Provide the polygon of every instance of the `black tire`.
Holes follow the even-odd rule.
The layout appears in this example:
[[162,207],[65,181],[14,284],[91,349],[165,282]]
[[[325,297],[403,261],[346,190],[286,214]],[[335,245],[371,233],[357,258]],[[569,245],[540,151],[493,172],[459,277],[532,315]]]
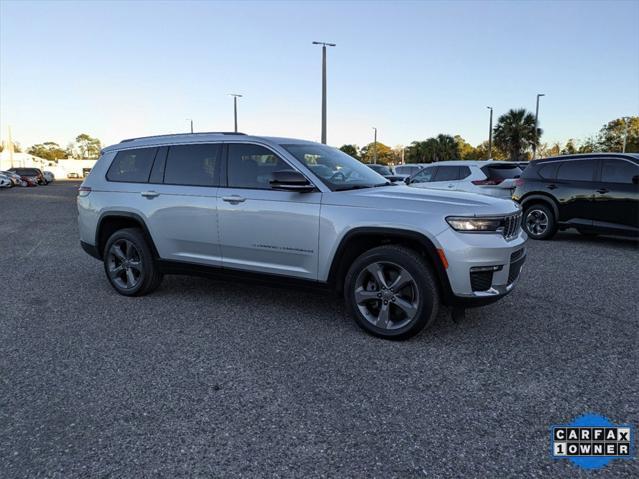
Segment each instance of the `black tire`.
[[[549,240],[555,235],[558,229],[557,220],[551,208],[545,204],[539,203],[526,206],[523,217],[522,226],[531,239],[540,240]],[[541,223],[535,224],[537,219],[546,220],[546,225],[542,228],[540,227]]]
[[[125,228],[115,232],[109,237],[103,252],[103,262],[107,278],[115,290],[119,293],[126,296],[140,296],[150,293],[159,287],[163,279],[163,275],[159,270],[155,262],[149,245],[142,231],[137,228]],[[133,280],[129,281],[129,273],[130,269]],[[125,267],[117,273],[114,272],[121,267]],[[114,245],[118,247],[119,253],[114,249]],[[133,245],[132,249],[128,250],[129,245]]]
[[[344,293],[347,309],[360,327],[370,334],[387,339],[399,340],[408,338],[433,325],[437,316],[440,300],[438,286],[430,266],[421,256],[411,249],[401,246],[389,245],[374,248],[362,254],[353,262],[345,278]],[[376,264],[388,271],[382,274],[388,287],[384,291],[371,285],[370,268],[376,268]],[[413,280],[402,289],[394,290],[390,287],[397,282],[402,270],[410,274],[406,276]],[[381,322],[383,304],[387,304],[388,311],[386,317],[391,319],[386,322],[387,327],[379,327],[374,321]],[[359,302],[356,297],[363,294],[376,296]],[[370,273],[368,288],[359,283]],[[409,315],[404,308],[406,304],[410,304],[412,313]]]

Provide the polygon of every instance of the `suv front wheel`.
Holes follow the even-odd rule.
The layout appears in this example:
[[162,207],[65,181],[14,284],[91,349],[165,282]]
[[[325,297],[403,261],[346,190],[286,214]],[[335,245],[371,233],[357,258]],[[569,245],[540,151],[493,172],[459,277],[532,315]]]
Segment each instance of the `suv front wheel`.
[[555,234],[557,230],[557,224],[555,216],[551,209],[547,206],[543,204],[537,203],[526,208],[524,213],[523,226],[529,237],[538,240],[544,240],[552,238]]
[[106,244],[103,255],[105,272],[110,283],[117,292],[126,296],[140,296],[151,292],[158,288],[162,281],[163,276],[159,271],[154,261],[152,253],[142,231],[136,228],[126,228],[114,232],[109,238]]
[[425,328],[431,326],[437,317],[439,302],[439,296],[436,282],[429,266],[422,257],[412,250],[404,247],[388,245],[374,248],[364,253],[352,263],[345,280],[345,297],[347,306],[358,325],[371,334],[388,339],[404,339],[415,335]]

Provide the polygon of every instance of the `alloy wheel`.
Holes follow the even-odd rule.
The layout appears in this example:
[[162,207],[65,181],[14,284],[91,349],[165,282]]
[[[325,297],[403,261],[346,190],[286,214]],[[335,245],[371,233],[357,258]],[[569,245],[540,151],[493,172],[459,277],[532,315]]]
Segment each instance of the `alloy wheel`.
[[543,234],[547,231],[549,223],[549,219],[547,214],[543,210],[537,209],[533,209],[528,212],[526,219],[526,227],[529,232],[536,236],[539,236]]
[[374,262],[362,270],[356,278],[354,296],[355,302],[360,312],[370,323],[379,328],[393,330],[401,328],[408,324],[416,317],[419,307],[419,291],[414,278],[408,271],[395,263],[387,262]]
[[140,253],[134,243],[126,239],[119,239],[113,243],[109,249],[107,259],[107,265],[108,273],[112,281],[121,289],[131,289],[137,287],[142,278],[143,268]]

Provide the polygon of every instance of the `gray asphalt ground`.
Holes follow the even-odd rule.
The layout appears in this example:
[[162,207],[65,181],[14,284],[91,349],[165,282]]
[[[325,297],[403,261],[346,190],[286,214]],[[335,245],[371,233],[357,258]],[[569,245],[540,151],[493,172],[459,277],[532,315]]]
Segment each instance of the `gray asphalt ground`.
[[65,182],[45,187],[0,191],[0,478],[151,477],[484,477],[639,477],[639,461],[615,461],[600,471],[582,471],[568,461],[549,458],[549,427],[588,412],[601,413],[616,422],[639,424],[638,336],[639,251],[637,242],[612,238],[588,239],[567,231],[551,242],[529,242],[529,259],[517,289],[500,303],[469,311],[465,320],[456,323],[443,314],[434,329],[407,342],[389,342],[367,336],[347,317],[343,305],[331,295],[170,275],[156,293],[138,299],[116,295],[105,279],[101,264],[80,250],[76,222],[75,183]]

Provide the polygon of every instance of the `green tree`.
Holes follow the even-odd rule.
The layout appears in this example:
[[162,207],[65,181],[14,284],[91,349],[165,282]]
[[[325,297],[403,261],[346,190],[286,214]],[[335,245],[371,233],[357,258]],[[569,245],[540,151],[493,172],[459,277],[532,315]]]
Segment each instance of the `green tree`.
[[451,160],[460,158],[459,147],[454,137],[440,133],[437,137],[431,138],[424,141],[415,141],[407,148],[406,155],[406,163],[429,163],[439,161]]
[[535,118],[533,114],[523,109],[512,109],[500,116],[493,132],[494,144],[508,154],[509,159],[515,161],[527,158],[526,151],[533,146],[537,137],[537,143],[542,134],[542,130],[538,128],[537,133],[535,137]]
[[[19,153],[23,151],[22,150],[20,144],[17,142],[13,142],[13,150],[15,153]],[[0,152],[2,152],[5,148],[6,144],[3,142],[1,143],[0,144]]]
[[350,144],[344,144],[346,145],[342,145],[339,149],[343,152],[358,160],[360,159],[359,150],[357,146],[358,145]]
[[639,152],[639,116],[632,116],[634,117],[618,118],[609,122],[600,129],[599,136],[599,142],[601,150],[613,152],[621,152],[623,148],[623,142],[627,127],[626,152]]
[[491,151],[489,156],[489,145],[488,141],[484,141],[475,148],[476,158],[467,158],[465,159],[486,160],[490,157],[495,160],[503,160],[507,159],[507,155],[498,147],[494,143],[492,146]]
[[[384,164],[394,163],[394,157],[392,149],[383,143],[377,142],[376,146],[377,152],[377,163]],[[365,163],[373,163],[375,155],[375,143],[372,142],[365,146],[360,149],[361,160]]]
[[561,153],[561,155],[569,155],[577,153],[577,148],[575,144],[575,140],[573,139],[569,139],[566,143],[566,145],[562,148]]
[[52,161],[56,162],[60,159],[66,158],[71,155],[68,151],[60,147],[57,143],[53,142],[43,142],[45,143],[32,145],[27,151],[29,154]]
[[465,141],[460,135],[455,135],[454,139],[457,144],[458,149],[459,153],[459,159],[466,160],[481,160],[487,158],[481,158],[477,149],[470,144]]
[[101,147],[101,143],[99,139],[91,137],[90,135],[84,133],[77,136],[75,140],[75,146],[79,157],[82,159],[86,158],[91,159],[98,158],[100,153]]

